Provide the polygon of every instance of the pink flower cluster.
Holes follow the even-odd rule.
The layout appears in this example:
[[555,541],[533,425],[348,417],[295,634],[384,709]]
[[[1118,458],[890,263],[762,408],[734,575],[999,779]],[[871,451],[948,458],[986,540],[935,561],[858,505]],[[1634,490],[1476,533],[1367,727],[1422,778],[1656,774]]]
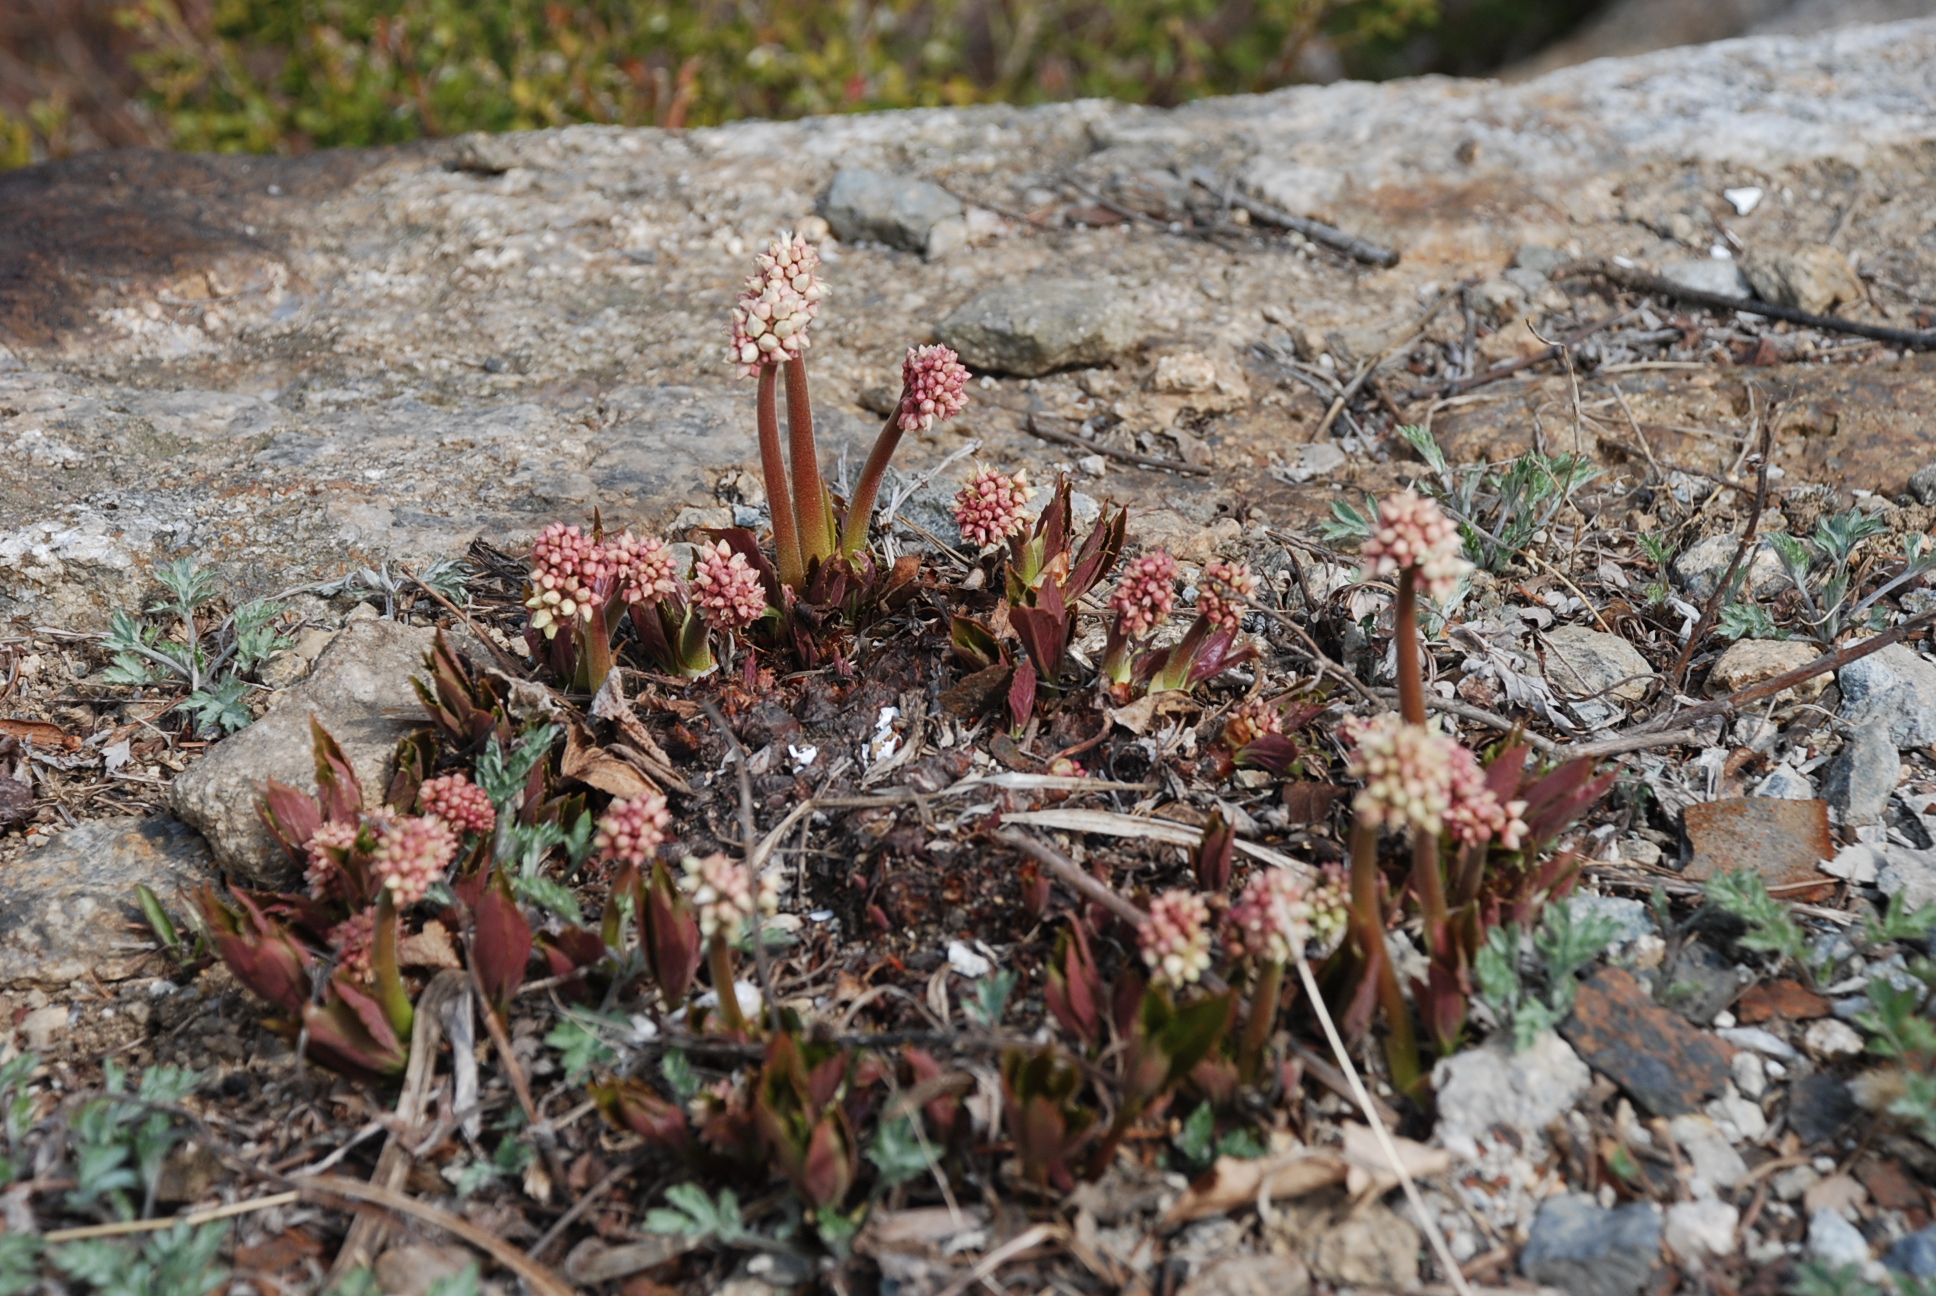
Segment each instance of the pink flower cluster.
[[1175,559],[1164,550],[1155,550],[1144,554],[1127,564],[1110,597],[1109,607],[1117,616],[1118,629],[1126,638],[1139,639],[1167,620],[1174,606],[1174,584],[1178,574]]
[[643,868],[649,865],[658,846],[664,842],[670,819],[665,798],[656,792],[647,792],[637,797],[613,802],[598,825],[594,845],[602,858]]
[[650,604],[670,596],[677,591],[676,563],[670,548],[655,537],[636,537],[627,532],[623,532],[605,543],[618,580],[619,598],[626,603]]
[[1462,545],[1456,526],[1437,504],[1409,489],[1386,498],[1380,505],[1378,521],[1371,537],[1361,547],[1362,556],[1373,561],[1373,574],[1382,578],[1394,575],[1416,567],[1423,591],[1440,603],[1454,595],[1459,580],[1472,566],[1461,557]]
[[1343,933],[1349,916],[1342,876],[1336,868],[1325,869],[1314,883],[1307,883],[1288,869],[1270,868],[1254,874],[1225,919],[1227,945],[1233,957],[1247,955],[1270,963],[1285,964],[1309,949],[1324,951]]
[[1234,750],[1242,748],[1266,735],[1281,734],[1283,729],[1283,708],[1281,704],[1260,698],[1254,698],[1242,704],[1226,722],[1224,736],[1225,743]]
[[369,982],[373,975],[372,958],[377,910],[373,905],[355,913],[327,931],[326,940],[335,953],[337,968],[358,981]]
[[693,600],[709,623],[720,629],[731,631],[746,627],[759,620],[766,610],[766,593],[759,573],[748,564],[744,556],[736,552],[723,540],[701,546],[692,581]]
[[354,849],[360,831],[359,824],[330,820],[318,826],[305,847],[306,856],[305,881],[310,895],[317,899],[326,899],[342,871],[342,858]]
[[1148,919],[1137,932],[1140,952],[1155,981],[1175,987],[1198,981],[1210,965],[1211,938],[1208,906],[1201,897],[1190,891],[1171,890],[1154,897],[1151,902]]
[[372,872],[381,886],[390,888],[397,908],[402,909],[422,899],[432,884],[442,879],[456,853],[457,841],[451,829],[442,819],[430,817],[406,817],[392,820],[380,829],[376,848],[371,857]]
[[756,260],[756,272],[748,278],[732,315],[732,348],[730,359],[746,376],[756,376],[760,366],[797,358],[808,345],[807,330],[826,291],[815,273],[820,259],[814,248],[798,235],[782,234]]
[[472,832],[488,836],[495,827],[496,813],[487,795],[463,773],[455,773],[427,780],[420,789],[418,803],[421,812],[441,819],[456,833]]
[[[740,929],[754,915],[756,900],[746,867],[715,852],[703,858],[688,856],[683,863],[684,875],[679,883],[692,902],[702,934],[709,939],[719,935],[729,943],[737,939]],[[757,902],[759,913],[764,917],[777,912],[777,882],[770,877],[761,880]]]
[[983,549],[1020,533],[1028,523],[1025,507],[1034,494],[1021,471],[1011,477],[991,469],[981,469],[954,497],[954,515],[963,539]]
[[1516,850],[1522,846],[1529,830],[1523,816],[1528,804],[1523,799],[1502,803],[1486,781],[1485,773],[1474,754],[1461,744],[1454,743],[1451,754],[1450,803],[1445,822],[1451,834],[1467,845],[1477,845],[1496,840],[1503,849]]
[[529,580],[532,592],[525,605],[532,610],[531,627],[543,631],[548,639],[555,636],[558,624],[577,618],[591,620],[597,584],[616,573],[604,548],[574,525],[553,522],[543,530],[534,545]]
[[1355,811],[1375,824],[1401,828],[1408,825],[1427,834],[1439,834],[1451,805],[1453,752],[1458,744],[1429,726],[1406,724],[1397,713],[1385,713],[1369,720],[1347,715],[1339,729],[1351,746],[1347,763],[1351,774],[1364,782],[1354,802]]
[[897,414],[901,431],[927,431],[939,420],[945,420],[958,414],[967,404],[966,386],[970,376],[954,351],[942,344],[909,348],[903,364],[903,391]]
[[1246,564],[1211,561],[1203,567],[1199,582],[1196,608],[1199,615],[1215,626],[1234,633],[1241,627],[1243,609],[1256,599],[1262,584]]

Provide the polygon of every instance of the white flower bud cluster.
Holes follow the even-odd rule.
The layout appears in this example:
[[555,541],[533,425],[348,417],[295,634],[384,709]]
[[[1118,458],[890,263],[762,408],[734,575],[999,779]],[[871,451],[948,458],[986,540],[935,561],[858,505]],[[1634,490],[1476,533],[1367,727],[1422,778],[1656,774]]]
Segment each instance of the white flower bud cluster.
[[808,329],[826,289],[817,276],[818,252],[801,236],[784,233],[756,261],[756,272],[747,279],[733,314],[731,361],[747,376],[755,376],[761,366],[798,358],[808,345]]

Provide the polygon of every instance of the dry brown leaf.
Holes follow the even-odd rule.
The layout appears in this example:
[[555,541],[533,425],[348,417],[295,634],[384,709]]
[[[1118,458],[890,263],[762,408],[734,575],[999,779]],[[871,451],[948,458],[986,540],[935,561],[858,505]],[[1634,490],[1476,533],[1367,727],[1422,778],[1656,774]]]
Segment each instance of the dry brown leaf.
[[[1400,1182],[1373,1129],[1363,1124],[1346,1124],[1343,1130],[1344,1158],[1350,1167],[1346,1187],[1354,1198],[1382,1194]],[[1393,1135],[1391,1140],[1406,1172],[1416,1181],[1448,1172],[1453,1167],[1450,1152]]]
[[35,746],[71,751],[78,749],[82,744],[82,738],[67,733],[58,726],[46,721],[16,719],[0,719],[0,734],[20,740],[32,742]]
[[459,969],[463,967],[450,933],[440,922],[431,919],[420,932],[404,939],[399,948],[399,960],[402,966],[416,968]]
[[1805,1209],[1812,1216],[1815,1211],[1825,1209],[1844,1215],[1849,1209],[1866,1203],[1869,1195],[1867,1189],[1850,1174],[1836,1174],[1821,1179],[1806,1190],[1803,1197]]
[[1201,708],[1183,690],[1166,690],[1148,694],[1125,707],[1108,711],[1109,721],[1138,736],[1146,735],[1162,717],[1197,713]]
[[1334,1151],[1298,1147],[1276,1155],[1250,1159],[1219,1157],[1209,1172],[1195,1180],[1164,1216],[1163,1227],[1169,1228],[1255,1204],[1267,1182],[1271,1199],[1293,1199],[1345,1181],[1351,1168],[1345,1159]]
[[660,790],[657,785],[633,765],[594,743],[587,728],[575,719],[568,727],[567,746],[560,764],[560,771],[563,776],[577,780],[620,799],[629,799]]

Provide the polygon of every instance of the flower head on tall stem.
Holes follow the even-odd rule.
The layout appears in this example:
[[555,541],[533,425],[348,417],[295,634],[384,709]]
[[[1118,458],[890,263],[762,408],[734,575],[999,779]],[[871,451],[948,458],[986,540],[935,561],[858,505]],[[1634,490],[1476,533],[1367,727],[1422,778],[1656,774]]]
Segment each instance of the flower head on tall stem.
[[800,235],[782,233],[755,262],[755,273],[747,279],[732,315],[732,346],[730,359],[747,376],[756,376],[762,366],[798,358],[808,346],[807,331],[825,291],[816,273],[820,257]]
[[1140,556],[1126,565],[1111,594],[1108,606],[1117,616],[1117,628],[1126,638],[1140,639],[1165,622],[1173,610],[1177,567],[1174,558],[1164,550],[1153,550]]
[[649,791],[634,798],[613,802],[599,822],[593,845],[602,858],[644,869],[649,865],[657,848],[664,842],[670,819],[665,798],[658,793]]
[[[762,918],[777,913],[777,881],[770,875],[760,881],[757,899],[746,867],[718,852],[704,857],[686,856],[679,885],[690,898],[702,933],[709,941],[719,938],[730,944],[736,940],[743,925],[753,917],[756,903]],[[730,993],[730,988],[722,988],[721,994]]]
[[1193,892],[1178,889],[1161,893],[1152,899],[1147,919],[1138,930],[1139,947],[1144,962],[1151,969],[1153,981],[1175,987],[1197,982],[1210,965],[1211,937],[1208,906],[1202,898]]
[[486,836],[495,829],[496,814],[487,794],[463,773],[456,773],[427,780],[419,791],[418,805],[422,812],[442,820],[458,833],[471,832]]
[[900,431],[929,431],[937,421],[952,418],[967,406],[966,388],[970,375],[953,350],[943,345],[910,347],[903,364],[903,392],[895,415]]
[[655,537],[636,537],[625,531],[606,542],[605,548],[616,577],[621,601],[630,604],[650,604],[670,596],[677,591],[676,563],[670,547]]
[[553,523],[547,526],[534,543],[529,581],[531,592],[525,606],[532,610],[531,626],[549,638],[555,637],[559,625],[577,619],[588,622],[593,618],[597,582],[615,573],[604,548],[574,525]]
[[998,543],[1020,533],[1029,524],[1025,508],[1035,492],[1027,485],[1023,471],[1010,476],[991,469],[980,469],[954,497],[954,515],[963,539],[981,548]]
[[1523,816],[1528,804],[1521,799],[1502,803],[1489,785],[1475,755],[1461,744],[1453,743],[1450,755],[1450,802],[1444,823],[1452,835],[1467,846],[1496,841],[1505,850],[1518,850],[1523,843],[1529,830]]
[[380,829],[376,848],[371,857],[371,868],[380,885],[391,889],[396,907],[400,910],[422,899],[433,882],[441,881],[455,855],[458,841],[450,828],[442,819],[431,817],[393,818]]
[[1261,587],[1260,581],[1246,564],[1212,561],[1204,565],[1199,581],[1197,611],[1200,617],[1217,627],[1234,633],[1240,628],[1244,608],[1254,602]]
[[1434,502],[1409,489],[1387,497],[1381,504],[1373,533],[1360,549],[1363,557],[1372,561],[1372,574],[1382,578],[1399,574],[1414,567],[1425,593],[1442,604],[1455,593],[1459,579],[1472,569],[1462,555],[1462,544],[1456,525]]
[[1288,869],[1271,868],[1255,873],[1225,917],[1227,947],[1233,956],[1250,956],[1268,964],[1285,964],[1308,949],[1324,951],[1342,935],[1348,920],[1346,893],[1340,872],[1334,867],[1322,871],[1315,882],[1307,882]]
[[1347,767],[1364,785],[1354,800],[1354,809],[1363,821],[1373,826],[1408,827],[1437,836],[1451,805],[1454,742],[1428,725],[1407,724],[1397,713],[1384,713],[1370,720],[1348,715],[1339,728],[1351,747]]
[[766,610],[766,594],[759,573],[750,566],[743,555],[736,552],[723,540],[701,546],[692,581],[692,598],[707,623],[719,629],[729,631],[742,629],[759,620]]

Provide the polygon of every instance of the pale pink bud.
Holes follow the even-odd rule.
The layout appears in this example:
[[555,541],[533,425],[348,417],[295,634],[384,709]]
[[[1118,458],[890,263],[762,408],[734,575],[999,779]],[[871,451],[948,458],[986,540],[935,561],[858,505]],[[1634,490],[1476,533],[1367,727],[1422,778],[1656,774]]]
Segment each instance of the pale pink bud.
[[1198,615],[1217,627],[1234,633],[1240,628],[1244,608],[1255,601],[1262,583],[1245,564],[1213,561],[1205,564],[1200,575],[1196,608]]
[[496,815],[488,796],[461,772],[427,780],[421,787],[418,802],[421,811],[442,820],[458,833],[472,832],[482,835],[489,835],[495,827]]
[[1446,827],[1455,838],[1468,845],[1477,845],[1496,840],[1503,849],[1518,850],[1523,843],[1529,828],[1523,818],[1528,803],[1522,800],[1501,803],[1486,781],[1485,772],[1472,752],[1461,744],[1453,743],[1450,755],[1450,803],[1445,819]]
[[1227,945],[1232,956],[1249,956],[1271,963],[1283,964],[1311,949],[1321,953],[1343,932],[1347,919],[1346,897],[1341,875],[1335,868],[1324,870],[1316,881],[1308,884],[1288,869],[1270,868],[1254,874],[1225,919]]
[[1372,574],[1382,578],[1393,576],[1415,567],[1421,587],[1433,599],[1442,603],[1455,593],[1459,581],[1472,567],[1462,556],[1462,545],[1456,525],[1434,502],[1409,489],[1388,497],[1379,505],[1379,515],[1373,534],[1361,547],[1362,556],[1372,561]]
[[1122,634],[1131,639],[1141,638],[1168,619],[1174,604],[1174,584],[1177,577],[1177,566],[1173,557],[1163,550],[1155,550],[1144,554],[1127,564],[1110,597],[1109,607],[1118,616],[1118,627]]
[[357,824],[331,820],[320,825],[307,843],[305,878],[309,894],[316,899],[326,898],[342,873],[342,859],[354,849],[360,830]]
[[656,537],[635,537],[626,531],[606,543],[606,550],[619,585],[619,598],[626,603],[651,604],[671,595],[677,590],[676,563],[669,547]]
[[[745,867],[721,854],[715,853],[703,858],[687,856],[683,864],[683,876],[678,884],[691,900],[702,934],[709,939],[717,935],[729,942],[736,940],[742,926],[754,916],[756,902],[753,887]],[[760,915],[769,916],[777,911],[777,881],[769,876],[761,881],[757,901]]]
[[369,982],[373,975],[372,959],[377,911],[373,906],[353,914],[327,931],[325,939],[335,954],[336,967],[358,981]]
[[602,858],[643,868],[649,865],[658,846],[663,843],[670,820],[665,799],[661,794],[649,791],[637,797],[613,803],[599,822],[593,844]]
[[1010,477],[990,469],[982,469],[955,495],[954,514],[963,539],[981,548],[998,543],[1020,533],[1028,524],[1025,508],[1033,493],[1021,471]]
[[903,364],[903,391],[897,414],[902,431],[927,431],[939,420],[945,420],[959,413],[967,405],[966,386],[970,376],[954,351],[942,344],[910,348]]
[[1374,824],[1398,828],[1409,826],[1429,834],[1438,835],[1450,805],[1454,741],[1429,726],[1406,724],[1397,713],[1385,713],[1369,720],[1347,715],[1339,729],[1351,747],[1348,764],[1351,774],[1364,782],[1354,801],[1355,810]]
[[1152,972],[1152,981],[1174,987],[1196,982],[1209,967],[1211,939],[1208,906],[1200,896],[1186,890],[1171,890],[1154,897],[1151,902],[1148,918],[1138,930],[1138,940],[1142,958]]
[[816,273],[819,260],[817,252],[799,235],[783,234],[755,259],[755,273],[745,281],[738,304],[732,313],[732,341],[728,360],[748,376],[756,376],[762,365],[798,358],[808,344],[807,328],[825,291]]
[[766,610],[765,589],[759,573],[723,540],[699,547],[699,557],[691,584],[693,601],[709,624],[728,631],[741,629],[759,620]]
[[377,846],[371,857],[372,872],[381,885],[391,889],[397,909],[405,908],[423,898],[432,884],[442,879],[456,853],[457,841],[450,827],[442,819],[429,817],[410,817],[392,820],[379,831]]

